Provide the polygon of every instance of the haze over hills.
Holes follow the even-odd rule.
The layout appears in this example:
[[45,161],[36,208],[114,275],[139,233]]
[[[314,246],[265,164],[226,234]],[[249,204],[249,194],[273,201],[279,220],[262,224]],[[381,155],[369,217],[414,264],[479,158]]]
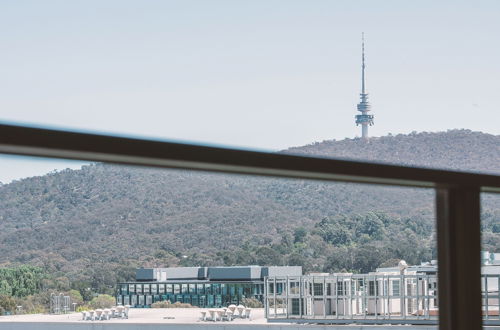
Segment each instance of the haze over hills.
[[[32,264],[42,266],[60,278],[61,283],[83,281],[103,290],[119,280],[130,279],[136,266],[251,264],[299,264],[310,270],[335,270],[368,271],[395,258],[403,258],[412,263],[430,259],[434,256],[433,226],[434,222],[433,191],[429,190],[214,174],[175,170],[164,170],[96,164],[77,170],[68,170],[16,181],[0,187],[0,211],[2,252],[0,256],[0,264]],[[325,141],[282,151],[288,153],[376,161],[410,165],[495,173],[500,173],[500,136],[462,130],[438,133],[424,133],[373,138],[368,144],[360,140]],[[485,248],[500,253],[500,208],[493,197],[485,197],[483,227]]]

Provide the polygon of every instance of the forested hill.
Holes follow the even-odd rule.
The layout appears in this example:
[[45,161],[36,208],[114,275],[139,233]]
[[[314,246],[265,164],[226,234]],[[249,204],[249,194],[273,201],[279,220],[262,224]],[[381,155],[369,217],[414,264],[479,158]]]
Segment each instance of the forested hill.
[[[40,266],[59,277],[61,288],[78,283],[105,290],[119,280],[130,279],[136,266],[267,264],[303,265],[307,270],[333,270],[368,271],[395,258],[403,258],[412,263],[430,259],[434,254],[433,227],[434,216],[433,191],[298,180],[247,177],[173,170],[164,170],[93,164],[78,170],[69,170],[21,180],[0,186],[0,265],[29,264]],[[500,136],[460,130],[441,133],[425,133],[374,138],[368,143],[358,140],[328,141],[282,151],[288,153],[380,161],[432,167],[500,173]],[[490,196],[485,203],[484,239],[486,248],[500,252],[500,212],[498,204]]]
[[413,133],[406,135],[387,136],[370,138],[370,143],[363,143],[358,139],[346,139],[339,141],[324,141],[305,146],[290,148],[283,152],[290,153],[317,156],[334,157],[348,159],[373,161],[403,165],[490,173],[500,174],[500,136],[493,135],[467,130],[451,130],[446,132],[430,133]]

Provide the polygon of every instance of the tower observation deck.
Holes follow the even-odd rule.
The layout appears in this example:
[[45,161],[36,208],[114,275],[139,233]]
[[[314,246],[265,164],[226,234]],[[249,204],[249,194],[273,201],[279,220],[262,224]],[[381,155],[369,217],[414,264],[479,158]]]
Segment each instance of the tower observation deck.
[[362,126],[362,139],[368,139],[368,126],[372,126],[374,123],[374,116],[368,114],[371,107],[368,101],[368,94],[365,89],[365,63],[364,40],[364,32],[362,35],[362,86],[360,96],[361,101],[357,106],[357,110],[361,112],[361,114],[355,116],[355,122],[357,126],[360,125]]

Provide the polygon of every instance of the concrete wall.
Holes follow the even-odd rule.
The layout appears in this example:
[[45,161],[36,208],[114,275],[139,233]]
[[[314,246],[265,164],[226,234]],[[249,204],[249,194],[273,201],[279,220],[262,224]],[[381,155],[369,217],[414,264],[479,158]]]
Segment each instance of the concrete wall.
[[261,267],[243,266],[241,267],[208,267],[208,277],[212,280],[260,280],[261,272]]
[[277,276],[301,276],[302,274],[302,267],[300,266],[270,266],[268,267],[263,267],[262,269],[263,273],[265,273],[267,268],[267,274],[265,274],[261,277],[268,276],[272,277]]
[[154,270],[155,269],[149,268],[140,268],[136,270],[136,280],[139,281],[152,281],[156,279],[155,277]]

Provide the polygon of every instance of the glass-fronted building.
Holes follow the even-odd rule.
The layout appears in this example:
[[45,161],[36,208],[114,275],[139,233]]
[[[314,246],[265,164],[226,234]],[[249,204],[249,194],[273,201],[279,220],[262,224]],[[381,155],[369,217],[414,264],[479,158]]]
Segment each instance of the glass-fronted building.
[[194,306],[203,307],[220,307],[243,303],[243,298],[254,298],[264,303],[264,278],[268,276],[302,276],[302,268],[298,266],[236,266],[234,267],[186,267],[137,269],[136,276],[137,281],[118,283],[116,296],[117,304],[128,305],[135,307],[150,307],[153,302],[164,301],[188,303]]

